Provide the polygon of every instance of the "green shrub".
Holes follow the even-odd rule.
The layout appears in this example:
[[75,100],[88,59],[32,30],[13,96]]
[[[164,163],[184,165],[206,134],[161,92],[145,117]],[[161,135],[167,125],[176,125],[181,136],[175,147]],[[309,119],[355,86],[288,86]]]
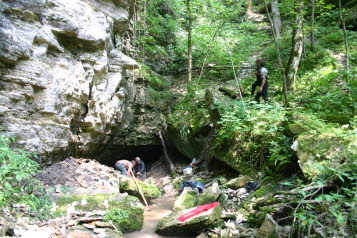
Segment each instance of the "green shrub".
[[50,207],[50,202],[44,194],[43,190],[38,181],[33,177],[39,170],[39,164],[30,158],[37,156],[25,150],[14,148],[11,146],[15,139],[13,139],[0,134],[0,167],[1,165],[0,174],[0,207],[8,206],[16,203],[26,205],[40,216],[49,216],[48,210]]
[[224,153],[223,160],[245,175],[244,169],[251,169],[250,173],[254,172],[253,168],[257,169],[261,169],[268,166],[271,173],[275,173],[282,166],[291,162],[291,139],[285,135],[286,110],[278,104],[260,104],[252,103],[244,105],[239,101],[233,101],[229,102],[222,102],[217,105],[221,115],[220,127],[216,135],[216,149],[222,148],[224,144]]

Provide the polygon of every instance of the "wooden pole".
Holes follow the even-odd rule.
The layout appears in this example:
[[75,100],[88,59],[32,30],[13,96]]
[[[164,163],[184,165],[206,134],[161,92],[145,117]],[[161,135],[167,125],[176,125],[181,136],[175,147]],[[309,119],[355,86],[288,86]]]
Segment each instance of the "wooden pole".
[[132,175],[137,187],[138,187],[139,192],[144,201],[145,205],[148,206],[148,204],[140,187],[137,181],[136,180],[135,176],[131,169],[129,169],[129,171],[131,174]]

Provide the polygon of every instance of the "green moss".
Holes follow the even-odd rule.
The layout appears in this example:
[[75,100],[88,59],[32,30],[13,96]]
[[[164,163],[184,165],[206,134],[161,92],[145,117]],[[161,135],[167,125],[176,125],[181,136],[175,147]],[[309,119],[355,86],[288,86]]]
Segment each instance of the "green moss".
[[252,196],[257,197],[262,197],[266,195],[275,191],[276,185],[277,184],[266,184],[268,185],[264,185],[252,194],[254,195]]
[[108,201],[108,206],[113,207],[117,206],[120,202],[109,199],[115,195],[113,194],[95,194],[93,195],[77,195],[71,196],[67,195],[63,197],[56,201],[56,203],[58,206],[55,213],[57,215],[61,215],[65,213],[68,208],[71,204],[76,203],[75,208],[80,211],[106,210],[104,209],[106,209],[105,201]]
[[260,206],[259,211],[267,213],[272,214],[276,212],[276,209],[275,209],[271,207],[265,206],[267,207],[261,207]]
[[195,190],[191,191],[189,191],[184,194],[181,194],[181,195],[176,201],[174,205],[174,210],[182,210],[190,208],[195,207],[198,197],[198,192]]
[[[139,181],[137,181],[145,197],[145,198],[150,199],[159,198],[157,197],[161,196],[161,190],[153,184],[150,184]],[[141,196],[138,189],[136,184],[134,180],[133,179],[129,179],[131,180],[122,181],[120,185],[121,191],[126,192],[128,192],[128,194],[135,196],[141,199]]]
[[357,135],[353,131],[340,129],[341,128],[324,128],[319,131],[312,132],[300,135],[297,139],[298,144],[297,149],[297,155],[299,159],[299,164],[305,176],[309,179],[313,179],[325,173],[329,169],[341,169],[345,171],[350,171],[353,167],[354,162],[357,157]]
[[311,130],[317,130],[325,126],[326,126],[326,124],[318,118],[311,114],[307,114],[306,112],[304,113],[295,113],[293,116],[293,123],[289,124],[288,127],[291,132],[295,135],[298,135],[307,132]]
[[143,207],[137,198],[132,196],[126,196],[123,201],[118,204],[112,209],[108,210],[105,219],[107,221],[111,220],[115,226],[123,232],[130,232],[142,229],[143,221]]

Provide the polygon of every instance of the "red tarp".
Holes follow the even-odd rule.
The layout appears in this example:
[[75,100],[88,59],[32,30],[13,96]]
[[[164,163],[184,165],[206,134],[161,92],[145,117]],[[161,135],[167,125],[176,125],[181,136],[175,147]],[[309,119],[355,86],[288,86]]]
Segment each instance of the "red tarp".
[[203,206],[198,206],[193,210],[185,214],[178,218],[179,221],[183,222],[188,219],[201,213],[215,207],[219,205],[219,202],[215,202],[211,204],[201,205]]

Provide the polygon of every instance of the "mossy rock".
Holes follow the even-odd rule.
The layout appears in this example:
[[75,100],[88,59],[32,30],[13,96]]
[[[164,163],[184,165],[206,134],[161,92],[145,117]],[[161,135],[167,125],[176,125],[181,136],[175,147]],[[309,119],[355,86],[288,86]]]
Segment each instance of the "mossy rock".
[[144,216],[144,208],[138,198],[131,196],[126,196],[122,202],[115,207],[111,207],[112,209],[107,212],[105,219],[107,221],[111,220],[116,227],[123,232],[130,232],[138,230],[142,228]]
[[252,181],[253,179],[249,176],[242,176],[230,180],[225,184],[223,185],[228,188],[235,189],[235,190],[240,188],[244,187],[246,183]]
[[[152,184],[145,183],[141,181],[137,181],[146,199],[154,199],[159,197],[160,195],[161,197],[161,191],[156,185]],[[134,180],[132,179],[127,179],[129,180],[125,180],[120,183],[120,190],[129,194],[137,197],[140,199],[142,199],[140,193],[136,184]]]
[[326,124],[314,115],[303,113],[305,114],[299,113],[297,113],[293,115],[293,123],[289,124],[288,127],[291,133],[295,135],[299,135],[308,132],[312,130],[318,130],[326,126]]
[[198,205],[200,205],[209,204],[214,202],[218,200],[219,196],[221,195],[221,191],[219,187],[217,182],[213,183],[211,187],[210,187],[204,192],[199,196]]
[[277,185],[275,184],[267,184],[262,186],[259,189],[253,193],[253,196],[257,198],[262,197],[274,192],[276,188]]
[[303,134],[298,137],[295,143],[295,149],[297,153],[299,165],[304,174],[305,177],[311,180],[315,179],[326,172],[328,170],[340,170],[345,172],[352,171],[356,168],[355,162],[357,157],[357,133],[349,130],[337,129],[332,129],[327,131],[308,134]]
[[122,200],[121,198],[118,198],[117,194],[94,194],[92,195],[76,195],[72,196],[68,195],[62,197],[57,200],[56,203],[58,207],[55,213],[56,215],[60,215],[65,214],[69,206],[74,205],[74,208],[79,211],[107,210],[107,206],[111,207],[115,207],[121,204]]
[[215,207],[197,215],[183,222],[181,222],[177,219],[181,216],[191,211],[196,208],[187,209],[182,211],[172,213],[168,216],[161,220],[158,224],[155,232],[161,235],[166,236],[193,236],[197,235],[201,232],[209,227],[210,225],[219,220],[222,213],[222,209],[220,205]]
[[102,210],[107,211],[106,220],[111,220],[118,229],[123,232],[129,232],[142,229],[143,221],[144,208],[142,204],[139,199],[133,196],[120,194],[95,194],[93,195],[69,196],[60,198],[56,203],[58,207],[55,213],[58,215],[63,215],[71,205],[76,211],[87,211]]
[[197,189],[193,189],[189,187],[185,187],[183,191],[177,200],[176,200],[173,208],[175,211],[188,209],[196,206],[198,200],[198,196],[199,194]]

